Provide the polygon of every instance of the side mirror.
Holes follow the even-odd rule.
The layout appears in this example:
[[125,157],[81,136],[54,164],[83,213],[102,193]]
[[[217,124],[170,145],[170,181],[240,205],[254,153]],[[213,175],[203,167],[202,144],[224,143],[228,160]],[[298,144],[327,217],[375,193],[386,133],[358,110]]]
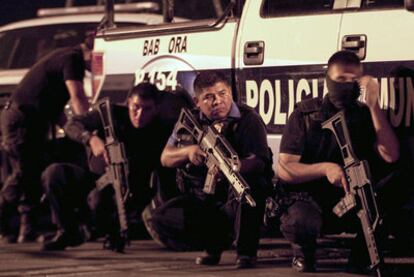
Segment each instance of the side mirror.
[[406,10],[410,11],[414,11],[414,0],[404,0],[404,5],[406,9]]

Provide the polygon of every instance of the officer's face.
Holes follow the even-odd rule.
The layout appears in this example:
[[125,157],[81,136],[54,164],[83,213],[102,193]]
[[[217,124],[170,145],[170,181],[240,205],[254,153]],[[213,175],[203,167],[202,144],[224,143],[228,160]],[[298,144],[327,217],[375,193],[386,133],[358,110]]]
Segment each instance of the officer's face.
[[233,99],[230,87],[226,83],[222,82],[217,82],[216,84],[210,87],[204,88],[200,94],[195,98],[196,105],[201,111],[205,116],[211,120],[218,120],[226,118],[230,111]]
[[358,81],[362,74],[362,70],[361,66],[355,65],[332,64],[329,69],[328,72],[329,77],[334,81],[341,83]]
[[136,128],[141,128],[146,126],[153,121],[153,119],[157,116],[158,112],[158,108],[153,100],[147,100],[141,99],[138,95],[134,95],[128,98],[129,117],[132,125]]
[[357,99],[360,95],[360,89],[359,85],[357,81],[360,77],[362,73],[361,66],[357,65],[345,65],[336,63],[338,64],[331,64],[328,70],[328,75],[326,79],[326,84],[329,91],[328,96],[331,103],[339,110],[348,108],[356,103]]

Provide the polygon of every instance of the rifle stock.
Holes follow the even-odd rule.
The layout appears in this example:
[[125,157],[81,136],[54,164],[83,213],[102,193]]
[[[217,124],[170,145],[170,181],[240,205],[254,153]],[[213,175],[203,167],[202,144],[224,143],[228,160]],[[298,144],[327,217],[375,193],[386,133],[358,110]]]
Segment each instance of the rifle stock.
[[372,270],[376,270],[377,276],[381,276],[381,272],[380,267],[383,263],[382,253],[378,249],[376,236],[376,232],[381,222],[381,218],[379,214],[374,191],[371,183],[368,162],[364,160],[360,161],[354,153],[351,142],[348,129],[345,118],[344,112],[340,111],[328,120],[322,123],[322,128],[332,131],[337,141],[340,148],[344,163],[344,171],[350,190],[350,192],[334,207],[333,211],[339,218],[351,210],[357,209],[356,213],[360,220],[370,259],[370,266]]

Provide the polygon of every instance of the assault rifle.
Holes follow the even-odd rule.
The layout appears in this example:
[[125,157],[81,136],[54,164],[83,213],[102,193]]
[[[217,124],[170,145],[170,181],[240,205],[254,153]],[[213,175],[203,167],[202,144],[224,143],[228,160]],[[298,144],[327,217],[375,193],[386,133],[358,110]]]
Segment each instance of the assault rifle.
[[205,163],[208,169],[208,171],[203,190],[206,194],[214,194],[216,185],[217,175],[220,171],[224,175],[232,187],[238,201],[245,199],[250,206],[255,207],[256,203],[250,194],[250,187],[239,172],[241,163],[237,154],[225,138],[212,126],[201,127],[187,108],[183,108],[175,127],[175,132],[178,133],[185,130],[194,138],[201,149],[206,154]]
[[108,241],[108,246],[104,245],[104,247],[119,252],[123,252],[125,245],[128,241],[128,224],[127,215],[125,209],[125,203],[129,195],[129,187],[128,178],[129,174],[128,169],[128,164],[123,143],[119,142],[116,136],[114,129],[111,105],[108,98],[104,98],[95,105],[99,113],[104,130],[105,140],[105,149],[108,156],[108,165],[106,169],[106,173],[96,181],[98,189],[102,189],[108,185],[111,184],[114,190],[120,229],[119,238],[108,238],[115,241]]
[[376,232],[381,222],[381,218],[378,211],[375,194],[371,185],[369,167],[366,160],[360,161],[355,155],[353,150],[345,117],[344,112],[340,111],[328,120],[322,123],[322,128],[331,130],[334,134],[340,149],[344,163],[344,171],[350,190],[332,210],[339,218],[351,210],[355,209],[361,223],[363,232],[368,250],[370,259],[370,270],[376,270],[378,277],[381,277],[381,268],[383,261],[382,253],[378,250],[376,236]]

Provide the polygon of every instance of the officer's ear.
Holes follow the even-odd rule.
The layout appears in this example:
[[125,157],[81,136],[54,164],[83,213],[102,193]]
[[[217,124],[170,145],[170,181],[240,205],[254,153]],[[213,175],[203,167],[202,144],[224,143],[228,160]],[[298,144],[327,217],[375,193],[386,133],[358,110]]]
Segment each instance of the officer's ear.
[[199,96],[195,96],[194,98],[193,96],[194,105],[195,103],[196,107],[199,107],[199,103],[200,99]]

